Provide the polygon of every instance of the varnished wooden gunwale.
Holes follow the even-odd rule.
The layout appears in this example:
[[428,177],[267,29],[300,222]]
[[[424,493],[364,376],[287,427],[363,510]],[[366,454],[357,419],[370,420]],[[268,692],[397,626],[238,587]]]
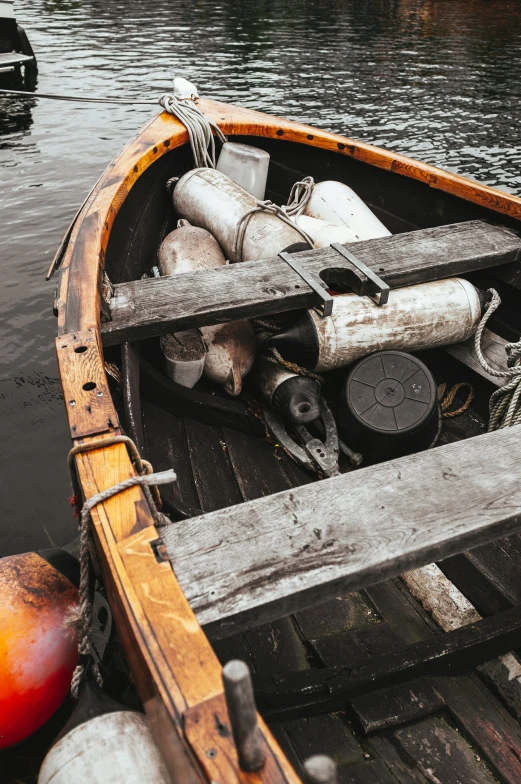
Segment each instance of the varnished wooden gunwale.
[[[219,746],[212,710],[215,700],[223,697],[219,664],[180,588],[170,565],[157,560],[149,543],[158,536],[140,488],[133,488],[95,508],[93,515],[95,537],[113,609],[129,661],[159,745],[164,749],[173,781],[194,782],[219,781],[264,782],[298,781],[274,740],[262,725],[276,765],[256,775],[241,772],[229,749],[221,749],[227,762],[223,767],[219,756],[211,761],[203,747],[183,730],[183,713],[196,709],[206,731],[194,734]],[[100,283],[110,233],[116,216],[132,187],[145,170],[161,156],[189,141],[186,130],[171,116],[164,114],[152,118],[108,167],[85,204],[75,224],[63,260],[58,300],[58,330],[60,337],[91,330],[99,333]],[[328,150],[427,184],[432,187],[518,220],[521,220],[521,199],[402,156],[336,135],[241,108],[201,99],[201,108],[229,134],[278,139]],[[135,473],[124,446],[113,445],[81,455],[76,461],[80,483],[86,497]],[[65,384],[82,384],[81,373],[75,379],[63,379]],[[165,616],[157,610],[162,605],[169,609]],[[176,754],[171,754],[172,744],[177,746]]]

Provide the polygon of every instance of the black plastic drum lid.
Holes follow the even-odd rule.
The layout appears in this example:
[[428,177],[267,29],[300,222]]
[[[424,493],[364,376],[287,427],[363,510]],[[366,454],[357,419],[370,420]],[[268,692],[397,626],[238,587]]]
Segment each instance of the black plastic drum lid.
[[432,447],[438,439],[441,423],[436,384],[430,370],[416,357],[399,351],[382,351],[363,358],[350,372],[345,383],[339,413],[339,426],[348,443],[363,454],[365,462],[370,463],[399,457]]
[[369,430],[381,435],[396,436],[404,436],[419,430],[428,422],[437,406],[437,390],[433,377],[425,365],[414,356],[396,351],[386,351],[366,357],[359,362],[348,377],[345,390],[345,402],[353,418]]

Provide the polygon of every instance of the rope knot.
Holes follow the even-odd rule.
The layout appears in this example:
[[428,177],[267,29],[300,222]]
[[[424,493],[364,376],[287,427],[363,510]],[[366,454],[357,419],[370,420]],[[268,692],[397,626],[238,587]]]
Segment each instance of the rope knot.
[[295,218],[299,216],[305,209],[311,197],[315,184],[313,177],[309,176],[297,182],[292,187],[287,204],[283,209],[288,216]]
[[194,159],[194,168],[216,168],[216,154],[214,133],[223,144],[228,140],[217,124],[208,118],[204,114],[192,100],[178,99],[175,95],[167,93],[159,99],[159,103],[166,112],[176,117],[187,129]]
[[[80,524],[80,554],[79,619],[76,615],[75,623],[78,629],[78,641],[79,661],[72,678],[71,689],[72,696],[77,698],[80,684],[86,673],[86,661],[90,657],[92,617],[93,609],[89,594],[89,573],[90,553],[89,540],[91,511],[95,506],[108,500],[121,492],[137,485],[148,491],[149,486],[160,485],[174,482],[177,478],[173,469],[156,473],[149,472],[150,464],[146,461],[142,461],[144,474],[137,476],[132,476],[96,494],[85,500],[81,513]],[[101,687],[102,681],[97,663],[92,663],[92,672],[97,682]],[[147,495],[152,510],[154,504],[151,498]]]

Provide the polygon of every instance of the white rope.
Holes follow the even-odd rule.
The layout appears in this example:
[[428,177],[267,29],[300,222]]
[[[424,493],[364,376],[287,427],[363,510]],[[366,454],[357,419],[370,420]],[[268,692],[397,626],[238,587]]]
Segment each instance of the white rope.
[[287,204],[283,209],[287,215],[295,218],[299,216],[305,209],[311,197],[315,184],[313,177],[308,176],[297,182],[292,187]]
[[501,303],[499,295],[495,289],[490,288],[491,299],[476,331],[474,341],[475,352],[482,367],[490,375],[496,378],[510,377],[510,381],[505,385],[494,392],[491,396],[489,404],[489,420],[488,433],[493,431],[521,423],[521,341],[507,344],[505,350],[508,356],[507,363],[507,368],[498,371],[490,366],[482,353],[481,344],[482,333],[489,318],[494,313]]
[[225,144],[227,140],[218,125],[204,115],[192,100],[180,100],[172,94],[166,94],[158,101],[164,110],[177,118],[187,129],[193,154],[195,168],[216,168],[215,142],[212,128],[221,142]]
[[308,244],[310,248],[314,248],[314,242],[307,233],[299,227],[285,214],[284,209],[268,200],[262,201],[256,200],[256,206],[245,213],[238,222],[233,247],[234,254],[242,261],[243,260],[243,248],[245,233],[250,219],[255,213],[265,211],[273,214],[293,229],[297,231]]
[[[91,643],[92,611],[92,605],[89,594],[89,566],[90,560],[89,542],[90,520],[91,510],[98,504],[129,488],[139,485],[148,490],[148,486],[166,484],[176,481],[176,473],[171,469],[166,471],[139,476],[133,476],[93,496],[85,501],[82,509],[80,521],[80,585],[79,589],[80,605],[80,620],[78,652],[80,656],[80,660],[73,674],[71,684],[71,693],[74,698],[78,698],[79,687],[85,673],[85,666],[84,662],[90,651]],[[97,663],[93,663],[92,668],[93,675],[100,686],[103,684]]]

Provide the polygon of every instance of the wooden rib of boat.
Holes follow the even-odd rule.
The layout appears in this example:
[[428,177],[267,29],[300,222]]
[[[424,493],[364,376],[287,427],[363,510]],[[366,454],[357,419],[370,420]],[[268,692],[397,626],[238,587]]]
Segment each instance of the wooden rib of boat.
[[[485,435],[484,409],[491,391],[503,381],[485,373],[467,343],[431,352],[428,361],[438,381],[471,381],[476,393],[472,407],[459,419],[447,419],[438,448],[316,482],[264,438],[264,428],[240,399],[177,387],[163,375],[155,359],[158,334],[224,320],[257,315],[314,305],[315,293],[304,286],[296,297],[290,267],[271,268],[276,297],[265,290],[266,262],[234,266],[222,286],[189,276],[160,280],[153,298],[145,297],[142,274],[151,269],[160,242],[175,222],[165,182],[193,168],[187,132],[171,115],[154,117],[108,166],[75,219],[55,260],[62,271],[55,304],[58,317],[57,353],[71,437],[81,450],[74,460],[82,494],[87,498],[137,473],[124,444],[113,440],[125,432],[157,471],[174,466],[179,481],[161,489],[165,508],[175,522],[158,531],[141,488],[131,488],[93,508],[94,535],[110,602],[143,705],[174,782],[297,782],[303,758],[322,751],[337,758],[340,782],[521,781],[521,666],[510,651],[521,645],[519,610],[520,442],[516,427]],[[498,368],[504,367],[504,339],[517,339],[521,326],[518,306],[521,199],[382,149],[257,112],[201,99],[199,106],[231,139],[260,146],[271,154],[268,197],[285,204],[291,184],[305,176],[346,181],[396,236],[356,245],[360,258],[388,254],[390,288],[426,279],[421,253],[411,266],[407,243],[420,237],[439,276],[448,275],[442,237],[471,236],[460,254],[458,272],[499,290],[504,303],[485,338],[485,355]],[[241,771],[229,728],[220,663],[234,657],[246,659],[253,669],[259,707],[271,724],[260,723],[267,750],[267,762],[257,774]],[[302,262],[323,269],[332,265],[326,254],[301,254]],[[121,386],[105,375],[106,361],[122,370]],[[105,271],[113,288],[109,304],[103,294]]]

